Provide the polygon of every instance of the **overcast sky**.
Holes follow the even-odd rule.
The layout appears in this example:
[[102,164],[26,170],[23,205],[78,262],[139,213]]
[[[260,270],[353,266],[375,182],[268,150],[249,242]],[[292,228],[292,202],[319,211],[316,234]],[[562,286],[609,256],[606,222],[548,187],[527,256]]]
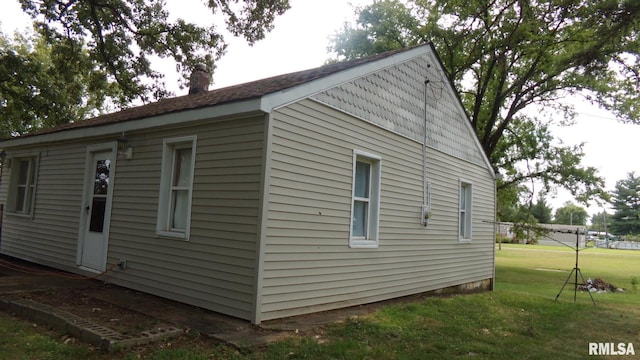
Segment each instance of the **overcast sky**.
[[[224,58],[218,63],[214,78],[214,88],[250,81],[270,76],[321,66],[328,58],[327,49],[329,37],[342,27],[343,22],[353,19],[352,4],[356,6],[371,3],[373,0],[291,0],[291,9],[284,15],[276,19],[275,28],[265,39],[250,47],[243,40],[226,37],[230,44]],[[617,122],[611,114],[585,103],[579,103],[578,109],[579,117],[576,125],[569,127],[554,127],[554,134],[566,144],[571,145],[585,142],[583,164],[598,168],[601,175],[606,178],[608,190],[613,190],[616,181],[626,178],[627,173],[634,171],[640,175],[640,161],[636,156],[640,139],[640,125],[627,125]],[[29,26],[29,20],[21,11],[17,0],[3,0],[0,16],[3,32],[8,35],[17,29],[23,29]],[[201,6],[200,0],[169,0],[170,11],[178,16],[199,22],[211,21],[211,17],[199,8],[191,8],[186,5]],[[549,199],[549,203],[556,209],[572,197],[561,190],[555,199]],[[593,205],[588,209],[590,214],[602,211]],[[178,90],[177,85],[173,89],[179,96],[187,90]],[[173,76],[177,84],[177,74],[168,74],[168,81]],[[219,28],[223,28],[225,24],[217,24]]]

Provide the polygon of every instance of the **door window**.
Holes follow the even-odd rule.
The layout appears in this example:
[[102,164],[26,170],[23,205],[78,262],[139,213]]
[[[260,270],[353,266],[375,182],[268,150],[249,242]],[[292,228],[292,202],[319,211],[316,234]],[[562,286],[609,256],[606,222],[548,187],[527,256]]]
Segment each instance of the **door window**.
[[89,231],[102,233],[104,229],[104,222],[107,200],[107,196],[109,187],[110,159],[96,160],[96,166],[92,199],[90,220]]

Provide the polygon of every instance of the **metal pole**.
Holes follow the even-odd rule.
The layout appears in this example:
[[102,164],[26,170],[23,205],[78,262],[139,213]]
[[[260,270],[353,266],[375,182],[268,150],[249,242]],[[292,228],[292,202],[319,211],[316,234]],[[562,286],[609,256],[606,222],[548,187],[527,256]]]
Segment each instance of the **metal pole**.
[[607,250],[609,247],[609,240],[607,228],[606,211],[606,209],[605,208],[603,212],[604,226],[605,237],[606,245]]
[[578,271],[580,271],[578,266],[579,256],[579,229],[577,229],[576,232],[576,239],[575,260],[575,276],[574,297],[574,303],[576,302],[577,298],[578,275]]

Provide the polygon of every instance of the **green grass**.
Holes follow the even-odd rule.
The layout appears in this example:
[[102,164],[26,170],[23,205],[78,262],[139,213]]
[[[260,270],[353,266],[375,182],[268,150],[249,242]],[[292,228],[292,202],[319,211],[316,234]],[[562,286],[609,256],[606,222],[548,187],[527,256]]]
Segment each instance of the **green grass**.
[[115,354],[101,354],[86,347],[62,343],[60,336],[0,314],[0,358],[5,359],[199,359],[467,359],[588,359],[588,342],[633,343],[637,354],[640,359],[640,290],[632,288],[632,277],[640,277],[640,252],[590,249],[580,252],[580,267],[585,277],[600,278],[628,290],[623,293],[593,295],[598,305],[594,307],[587,293],[577,292],[577,302],[573,303],[573,288],[565,288],[558,301],[553,301],[575,264],[574,251],[558,247],[502,245],[502,250],[496,251],[496,291],[477,294],[427,298],[421,302],[386,306],[377,312],[318,330],[317,335],[309,337],[293,337],[245,355],[225,345],[217,345],[194,336]]
[[640,344],[637,321],[640,313],[624,314],[616,308],[600,307],[587,309],[568,302],[558,302],[537,296],[528,296],[507,292],[498,292],[446,298],[430,298],[419,304],[391,306],[363,319],[350,320],[346,325],[332,327],[326,335],[327,344],[320,344],[308,339],[285,342],[276,344],[257,357],[263,359],[279,359],[284,358],[307,359],[458,359],[471,357],[485,359],[581,359],[588,356],[588,342],[634,342]]
[[0,359],[37,359],[41,360],[76,359],[95,359],[96,353],[88,347],[84,345],[78,345],[74,339],[65,343],[68,338],[64,339],[56,333],[42,329],[40,326],[23,321],[10,317],[5,314],[0,312]]
[[[496,250],[496,289],[555,298],[575,265],[575,251],[566,247],[508,245],[502,244],[502,250]],[[591,248],[579,251],[578,267],[585,279],[592,278],[600,278],[620,288],[624,288],[626,293],[602,294],[592,294],[597,302],[601,301],[607,304],[623,304],[640,306],[640,289],[632,284],[634,278],[640,278],[640,251],[596,249]],[[572,286],[575,279],[573,275],[558,300],[573,301],[574,292]],[[578,302],[583,303],[591,301],[587,293],[577,293]],[[579,275],[578,281],[583,282]]]

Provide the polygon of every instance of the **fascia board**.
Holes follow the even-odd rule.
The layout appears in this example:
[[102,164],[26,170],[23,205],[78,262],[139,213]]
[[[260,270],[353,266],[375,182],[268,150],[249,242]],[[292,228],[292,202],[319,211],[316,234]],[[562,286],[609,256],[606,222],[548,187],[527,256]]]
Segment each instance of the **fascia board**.
[[17,138],[0,141],[0,148],[5,148],[63,141],[69,141],[84,138],[115,134],[165,126],[169,126],[178,125],[195,121],[235,115],[255,113],[260,113],[261,103],[260,98],[248,100],[170,113],[148,117],[140,119],[123,121],[107,124],[83,127],[39,135],[29,136],[22,138]]
[[[483,148],[472,126],[467,113],[463,105],[457,96],[455,97],[459,101],[455,101],[457,109],[463,114],[465,127],[466,127],[470,134],[472,134],[472,138],[477,148],[480,152],[483,159],[492,177],[495,179],[496,175],[493,170],[493,167],[485,153]],[[455,89],[451,83],[447,81],[447,85],[450,91],[457,94]]]
[[435,49],[435,47],[431,42],[430,46],[440,68],[447,74],[445,83],[446,83],[451,93],[454,94],[456,106],[463,115],[464,113],[465,121],[465,125],[468,130],[472,135],[472,137],[476,146],[481,153],[484,161],[491,176],[495,181],[496,175],[491,164],[489,159],[486,154],[472,126],[467,112],[462,103],[460,96],[453,83],[453,81],[446,72],[444,65],[440,57]]

